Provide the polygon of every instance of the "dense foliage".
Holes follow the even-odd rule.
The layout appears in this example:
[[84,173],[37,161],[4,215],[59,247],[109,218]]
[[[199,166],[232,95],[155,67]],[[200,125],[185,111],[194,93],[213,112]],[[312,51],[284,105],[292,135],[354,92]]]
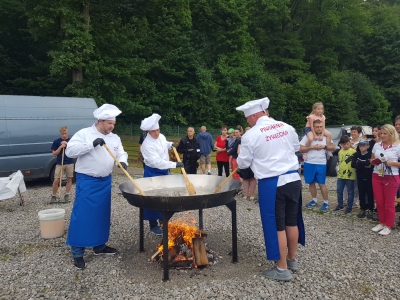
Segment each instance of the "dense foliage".
[[378,124],[391,122],[394,115],[400,114],[400,4],[400,0],[219,0],[212,1],[198,0],[0,0],[0,94],[12,94],[93,97],[99,105],[106,102],[115,104],[122,109],[124,122],[139,124],[141,119],[155,112],[160,113],[164,124],[187,126],[232,124],[245,123],[243,115],[234,108],[246,101],[267,96],[271,99],[270,112],[274,118],[284,120],[296,127],[304,127],[306,115],[310,113],[312,104],[318,101],[324,102],[327,124],[357,123]]

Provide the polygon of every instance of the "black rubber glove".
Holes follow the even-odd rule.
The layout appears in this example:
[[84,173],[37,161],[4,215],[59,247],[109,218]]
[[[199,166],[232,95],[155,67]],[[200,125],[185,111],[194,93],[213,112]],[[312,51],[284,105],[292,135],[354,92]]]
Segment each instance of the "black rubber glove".
[[184,164],[181,162],[177,162],[176,164],[176,168],[180,167],[184,167]]
[[98,138],[93,141],[93,146],[96,147],[98,145],[102,146],[103,144],[104,146],[105,142],[102,138]]
[[178,146],[174,143],[172,143],[172,147],[173,147],[177,148]]
[[[127,170],[127,166],[128,167],[126,163],[122,162],[120,162],[120,163],[125,170]],[[119,164],[118,167],[120,167]]]

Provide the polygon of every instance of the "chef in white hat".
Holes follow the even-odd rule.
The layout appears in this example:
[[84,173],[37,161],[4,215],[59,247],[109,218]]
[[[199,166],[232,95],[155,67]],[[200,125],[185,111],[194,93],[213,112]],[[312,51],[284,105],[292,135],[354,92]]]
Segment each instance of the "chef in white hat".
[[298,160],[295,153],[300,147],[298,137],[293,127],[283,122],[274,120],[268,116],[267,110],[270,102],[268,97],[256,100],[250,101],[235,109],[243,111],[248,123],[253,127],[242,136],[240,153],[236,161],[240,169],[251,168],[258,183],[260,211],[266,248],[267,259],[277,261],[276,266],[272,269],[261,272],[265,277],[285,281],[292,281],[293,277],[289,269],[294,271],[299,268],[296,260],[297,244],[299,242],[304,245],[305,241],[304,228],[301,212],[301,181],[298,172]]
[[[184,167],[182,162],[173,162],[169,160],[169,154],[168,150],[172,149],[172,147],[178,147],[172,142],[167,141],[164,135],[160,133],[159,121],[162,117],[157,114],[152,114],[151,116],[142,120],[140,129],[148,132],[148,133],[142,144],[141,149],[145,165],[144,178],[167,175],[170,168]],[[162,214],[158,211],[144,209],[144,219],[149,221],[150,231],[158,235],[162,235],[162,230],[158,225],[157,220],[162,219]]]
[[90,127],[82,129],[73,135],[66,148],[66,155],[72,158],[78,158],[75,165],[76,179],[76,194],[69,227],[68,235],[66,243],[71,246],[71,250],[74,261],[74,265],[79,269],[83,269],[86,265],[83,257],[86,247],[92,247],[95,255],[112,255],[117,253],[117,250],[106,245],[109,237],[110,228],[111,206],[111,175],[114,164],[113,158],[102,145],[105,143],[121,163],[122,166],[126,169],[128,165],[127,161],[128,155],[124,150],[120,139],[118,135],[112,133],[116,122],[116,118],[121,112],[116,106],[109,104],[105,104],[94,111],[93,115],[98,121]]

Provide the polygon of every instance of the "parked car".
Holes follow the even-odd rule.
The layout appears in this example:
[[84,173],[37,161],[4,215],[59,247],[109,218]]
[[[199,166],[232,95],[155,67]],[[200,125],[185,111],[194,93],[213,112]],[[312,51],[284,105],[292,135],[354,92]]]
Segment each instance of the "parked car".
[[338,158],[337,153],[340,149],[340,145],[339,144],[340,138],[344,135],[351,136],[351,128],[354,126],[360,126],[362,129],[362,135],[368,135],[372,134],[372,127],[363,125],[340,125],[336,126],[326,126],[326,130],[330,131],[332,135],[332,141],[335,145],[337,150],[333,151],[333,156],[329,157],[328,161],[327,162],[327,175],[332,177],[336,177],[337,175]]
[[53,182],[56,159],[52,154],[51,148],[53,141],[60,137],[59,130],[60,126],[67,126],[69,131],[69,137],[84,127],[89,127],[96,121],[93,116],[93,112],[97,107],[96,103],[93,99],[87,98],[49,97],[27,96],[0,95],[0,177],[5,177],[18,170],[22,172],[25,179],[48,178]]

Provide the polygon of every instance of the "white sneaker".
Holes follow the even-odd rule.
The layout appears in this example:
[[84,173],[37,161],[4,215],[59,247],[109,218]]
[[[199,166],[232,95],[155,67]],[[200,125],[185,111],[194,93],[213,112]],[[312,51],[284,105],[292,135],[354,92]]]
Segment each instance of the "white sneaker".
[[379,224],[372,228],[372,231],[377,232],[378,232],[384,229],[386,227],[380,224]]
[[387,227],[383,227],[385,228],[378,233],[381,235],[387,235],[391,233],[391,230]]

